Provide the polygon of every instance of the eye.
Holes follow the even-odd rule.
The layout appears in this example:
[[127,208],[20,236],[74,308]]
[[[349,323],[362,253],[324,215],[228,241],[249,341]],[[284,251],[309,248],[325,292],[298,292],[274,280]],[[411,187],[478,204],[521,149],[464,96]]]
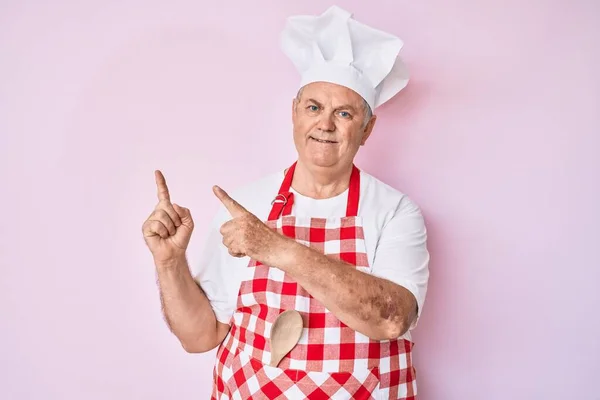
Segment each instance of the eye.
[[309,111],[313,111],[314,112],[318,111],[318,107],[315,105],[309,105],[308,107]]
[[348,112],[344,111],[341,111],[340,114],[341,117],[344,118],[350,118],[351,116]]

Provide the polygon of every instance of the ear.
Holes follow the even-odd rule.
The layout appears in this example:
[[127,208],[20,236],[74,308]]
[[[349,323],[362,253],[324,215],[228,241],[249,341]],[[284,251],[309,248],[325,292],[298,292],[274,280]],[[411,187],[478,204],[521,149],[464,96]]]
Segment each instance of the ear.
[[376,115],[373,115],[365,127],[363,131],[363,136],[361,142],[361,146],[364,146],[367,140],[371,134],[375,125],[377,117]]
[[295,97],[294,96],[292,103],[292,121],[294,121],[296,116],[297,111],[298,99]]

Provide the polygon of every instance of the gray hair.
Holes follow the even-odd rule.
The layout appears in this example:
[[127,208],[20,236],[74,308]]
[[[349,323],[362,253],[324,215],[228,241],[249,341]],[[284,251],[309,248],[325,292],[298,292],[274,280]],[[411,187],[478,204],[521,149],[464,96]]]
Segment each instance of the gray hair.
[[[370,106],[364,98],[362,98],[363,102],[364,116],[364,120],[362,125],[362,129],[364,129],[372,117],[374,115]],[[297,100],[300,100],[304,87],[301,87],[298,91],[296,97]]]

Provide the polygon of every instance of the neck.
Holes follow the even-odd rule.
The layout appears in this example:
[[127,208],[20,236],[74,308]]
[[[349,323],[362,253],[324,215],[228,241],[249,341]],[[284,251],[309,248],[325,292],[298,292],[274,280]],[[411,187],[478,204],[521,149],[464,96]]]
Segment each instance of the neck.
[[292,184],[292,188],[299,193],[305,196],[317,199],[322,199],[334,197],[348,189],[350,177],[352,172],[353,164],[341,167],[324,167],[308,166],[298,159],[294,174]]

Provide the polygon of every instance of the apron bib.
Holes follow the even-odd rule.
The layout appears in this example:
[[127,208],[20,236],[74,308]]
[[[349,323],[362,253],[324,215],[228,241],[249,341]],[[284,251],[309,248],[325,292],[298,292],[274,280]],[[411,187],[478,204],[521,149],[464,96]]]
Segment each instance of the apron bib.
[[[247,275],[241,283],[231,329],[218,350],[213,376],[212,400],[237,399],[324,399],[416,399],[416,384],[411,352],[413,343],[404,339],[376,341],[348,327],[283,271],[251,260],[248,265]],[[349,263],[349,267],[370,273],[361,217],[357,216],[360,191],[360,171],[353,165],[348,194],[346,216],[341,218],[303,218],[292,216],[293,195],[290,191],[296,162],[288,170],[272,206],[267,225],[278,232],[331,257]],[[299,310],[304,322],[303,333],[296,347],[284,357],[277,368],[268,365],[271,358],[269,338],[271,326],[280,313],[291,309]]]

